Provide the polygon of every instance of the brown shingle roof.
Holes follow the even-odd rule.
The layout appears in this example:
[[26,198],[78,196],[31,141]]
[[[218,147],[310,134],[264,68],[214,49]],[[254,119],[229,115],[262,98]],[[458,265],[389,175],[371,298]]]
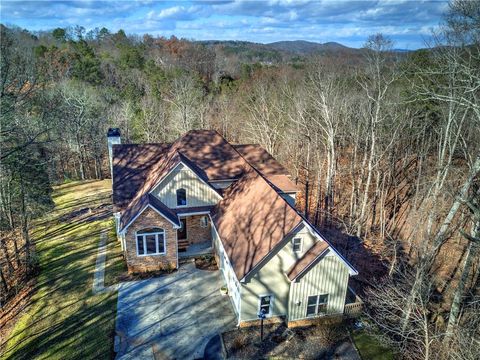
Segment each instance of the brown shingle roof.
[[[147,205],[151,205],[174,223],[178,222],[177,212],[170,209],[149,193],[158,182],[181,161],[185,162],[205,181],[240,179],[225,191],[224,198],[212,212],[212,218],[221,238],[237,277],[241,279],[263,260],[268,253],[289,233],[301,222],[306,220],[279,195],[276,191],[295,191],[296,187],[290,180],[286,171],[274,158],[258,145],[238,145],[234,147],[215,131],[195,130],[187,133],[172,144],[113,145],[113,189],[114,211],[123,211],[121,221],[122,227],[126,225]],[[300,269],[308,267],[308,258],[296,265]]]
[[246,169],[245,175],[227,190],[223,200],[219,202],[212,218],[219,234],[226,252],[238,279],[241,279],[253,269],[277,244],[303,220],[294,209],[283,199],[277,193],[256,170],[250,167]]
[[125,210],[122,215],[120,219],[120,226],[121,230],[124,230],[126,226],[130,224],[130,223],[145,207],[149,205],[160,213],[168,220],[177,226],[181,226],[180,225],[178,218],[175,212],[170,209],[154,196],[151,194],[147,193],[131,202],[129,206]]
[[134,200],[148,192],[172,169],[182,160],[188,159],[208,181],[240,178],[247,163],[234,148],[219,134],[215,131],[205,130],[191,130],[172,144],[113,145],[113,199],[115,212],[122,211]]
[[258,144],[243,144],[241,145],[233,145],[233,146],[249,164],[259,171],[266,179],[282,192],[297,192],[299,190],[295,183],[291,180],[288,171],[270,154],[261,146]]
[[131,144],[125,145],[113,145],[113,180],[112,178],[114,212],[122,211],[129,205],[135,195],[144,185],[148,175],[152,168],[160,163],[171,145],[169,144]]
[[181,161],[187,161],[205,181],[233,179],[240,178],[248,163],[253,166],[270,182],[280,191],[289,192],[299,190],[290,179],[287,170],[259,145],[255,144],[237,145],[231,146],[220,134],[212,130],[191,130],[171,144],[119,144],[113,146],[113,194],[114,212],[124,211],[132,201],[148,192],[172,169]]
[[292,266],[287,272],[288,278],[292,281],[296,279],[302,272],[308,268],[329,248],[329,244],[325,241],[317,241],[296,263],[292,265]]

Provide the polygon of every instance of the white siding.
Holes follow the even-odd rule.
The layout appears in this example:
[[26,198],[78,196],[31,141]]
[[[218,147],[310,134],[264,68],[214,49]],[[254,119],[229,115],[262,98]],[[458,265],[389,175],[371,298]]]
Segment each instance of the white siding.
[[[318,240],[311,235],[305,227],[302,227],[293,235],[284,240],[284,246],[276,253],[271,255],[267,263],[245,283],[242,284],[242,307],[241,320],[244,321],[256,319],[258,311],[258,302],[259,296],[270,294],[274,294],[274,300],[272,312],[272,316],[287,316],[290,286],[290,282],[285,274],[290,267]],[[298,237],[302,238],[303,245],[301,253],[293,253],[292,239]]]
[[306,317],[307,300],[309,296],[324,294],[329,294],[327,310],[327,314],[339,314],[343,313],[346,294],[348,285],[349,273],[347,266],[336,256],[330,252],[322,259],[301,278],[299,282],[293,282],[290,290],[289,311],[289,321],[301,319]]
[[[305,318],[307,298],[310,295],[329,294],[328,313],[342,313],[348,284],[349,272],[345,264],[336,256],[330,252],[303,276],[298,283],[291,283],[284,273],[318,240],[304,227],[300,228],[296,234],[290,236],[284,240],[283,245],[277,252],[271,254],[264,265],[243,283],[239,283],[228,260],[216,229],[212,225],[212,237],[216,253],[218,254],[220,263],[219,265],[228,288],[236,311],[240,321],[256,320],[259,309],[259,297],[270,294],[274,296],[271,312],[271,316],[286,316],[289,321]],[[293,253],[292,238],[301,237],[303,241],[302,253]],[[236,290],[239,286],[241,291]]]
[[190,169],[182,164],[181,164],[173,171],[153,190],[153,194],[159,198],[164,204],[170,208],[177,208],[176,195],[176,190],[182,188],[186,189],[187,199],[187,207],[204,206],[217,204],[221,197],[208,185],[198,178],[196,174]]
[[228,289],[228,293],[232,300],[235,312],[236,312],[238,317],[241,312],[241,287],[239,282],[237,279],[230,262],[221,242],[218,234],[212,222],[212,238],[215,250],[219,258],[219,267],[220,269]]

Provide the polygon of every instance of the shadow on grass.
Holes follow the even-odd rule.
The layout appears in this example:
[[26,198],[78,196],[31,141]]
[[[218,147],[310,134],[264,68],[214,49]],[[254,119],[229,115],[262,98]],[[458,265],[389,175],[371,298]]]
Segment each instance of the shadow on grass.
[[[35,358],[62,359],[109,358],[113,357],[113,342],[117,292],[95,295],[91,292],[97,251],[101,232],[109,228],[109,223],[106,219],[110,216],[110,200],[105,195],[110,191],[103,188],[108,182],[89,182],[63,185],[56,189],[57,208],[44,220],[36,223],[36,229],[32,232],[40,265],[40,271],[30,304],[12,332],[7,344],[4,355],[10,359],[31,359]],[[91,209],[100,209],[100,211],[84,211],[85,206]],[[69,211],[73,212],[73,216],[65,216]]]

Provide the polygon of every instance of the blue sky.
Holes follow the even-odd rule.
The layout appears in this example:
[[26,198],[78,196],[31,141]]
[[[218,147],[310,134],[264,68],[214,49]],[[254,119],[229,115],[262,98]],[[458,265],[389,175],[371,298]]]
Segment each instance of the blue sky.
[[424,47],[426,41],[441,21],[442,13],[449,7],[445,1],[418,1],[396,0],[374,1],[309,1],[305,0],[235,1],[72,1],[2,1],[0,5],[0,19],[3,24],[12,24],[31,30],[45,30],[76,25],[84,26],[87,30],[97,27],[106,27],[112,31],[123,29],[128,33],[181,37],[199,40],[215,39],[224,40],[243,40],[266,43],[283,40],[305,40],[319,42],[335,41],[353,47],[361,47],[368,35],[380,32],[394,40],[396,48],[414,49]]

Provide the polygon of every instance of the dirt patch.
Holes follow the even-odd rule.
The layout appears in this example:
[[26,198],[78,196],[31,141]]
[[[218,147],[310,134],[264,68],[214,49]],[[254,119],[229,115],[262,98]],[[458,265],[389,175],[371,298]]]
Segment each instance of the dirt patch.
[[6,344],[10,334],[19,317],[23,315],[25,308],[28,306],[30,298],[33,295],[36,278],[31,278],[30,280],[23,284],[21,290],[15,295],[8,299],[10,300],[0,309],[0,355]]
[[218,266],[213,255],[205,255],[197,258],[195,258],[195,265],[197,269],[210,271],[214,271],[218,270]]
[[103,204],[93,207],[87,207],[75,210],[63,215],[59,218],[59,222],[63,222],[84,221],[92,222],[105,219],[112,216],[112,204]]
[[273,357],[284,359],[319,359],[334,358],[337,345],[348,339],[348,332],[342,324],[319,325],[300,328],[289,329],[283,324],[264,325],[264,341],[260,340],[260,326],[242,328],[224,333],[223,336],[228,359],[243,359],[247,358],[256,359],[260,359]]

